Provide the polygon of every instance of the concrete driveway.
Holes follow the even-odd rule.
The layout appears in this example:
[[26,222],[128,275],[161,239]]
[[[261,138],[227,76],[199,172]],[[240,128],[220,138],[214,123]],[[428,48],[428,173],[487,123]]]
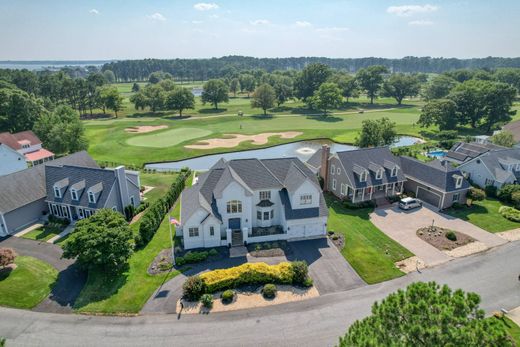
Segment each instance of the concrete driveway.
[[409,211],[404,211],[393,205],[382,208],[376,209],[370,216],[372,223],[389,236],[411,251],[424,262],[426,266],[434,266],[448,261],[454,259],[416,236],[416,232],[419,228],[431,225],[433,220],[435,225],[464,233],[481,242],[486,246],[490,248],[506,243],[507,241],[470,223],[454,217],[444,214],[425,204],[423,207]]

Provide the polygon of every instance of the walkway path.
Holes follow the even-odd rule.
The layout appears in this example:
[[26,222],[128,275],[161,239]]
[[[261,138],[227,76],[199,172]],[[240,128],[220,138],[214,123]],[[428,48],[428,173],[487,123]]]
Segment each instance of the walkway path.
[[71,233],[74,229],[75,228],[75,224],[70,224],[60,233],[57,235],[47,240],[47,243],[53,244],[60,239]]
[[100,317],[94,316],[46,314],[20,310],[0,308],[0,335],[7,338],[7,344],[15,346],[28,345],[54,346],[58,345],[133,346],[153,345],[158,346],[280,346],[330,346],[336,344],[338,339],[353,322],[370,314],[370,308],[374,301],[382,299],[390,293],[415,281],[434,281],[447,284],[451,287],[478,292],[482,298],[481,307],[489,313],[502,308],[511,309],[520,305],[520,285],[517,278],[520,268],[520,242],[513,242],[484,253],[454,260],[438,267],[423,270],[421,274],[413,273],[391,281],[337,293],[324,295],[313,299],[251,310],[243,310],[205,315],[148,315],[136,317]]

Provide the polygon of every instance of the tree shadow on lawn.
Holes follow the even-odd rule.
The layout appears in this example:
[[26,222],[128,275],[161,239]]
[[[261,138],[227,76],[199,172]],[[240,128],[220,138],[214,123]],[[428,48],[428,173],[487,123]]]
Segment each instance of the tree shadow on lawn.
[[5,267],[1,269],[0,270],[0,282],[8,278],[11,273],[12,273],[13,269],[12,267]]
[[[87,287],[83,286],[83,290],[79,290],[83,295],[76,297],[73,306],[76,309],[80,309],[92,303],[102,301],[111,297],[117,293],[125,284],[128,278],[128,274],[127,272],[129,268],[127,263],[126,267],[117,273],[99,270],[90,270],[86,283]],[[88,293],[83,291],[88,290]]]
[[206,109],[202,109],[196,110],[201,114],[219,114],[227,111],[227,108],[217,108],[219,109],[211,108],[204,108]]
[[150,112],[136,112],[132,114],[127,115],[127,118],[138,118],[153,117],[160,118],[166,116],[171,115],[171,112],[155,111],[157,112],[148,111]]
[[330,123],[341,122],[343,119],[340,117],[333,116],[329,115],[321,115],[317,116],[311,115],[306,116],[307,119]]
[[485,214],[489,213],[489,211],[486,207],[473,203],[470,207],[466,206],[464,206],[457,208],[451,208],[446,210],[445,213],[446,214],[450,216],[454,217],[467,221],[469,220],[469,215],[478,215]]

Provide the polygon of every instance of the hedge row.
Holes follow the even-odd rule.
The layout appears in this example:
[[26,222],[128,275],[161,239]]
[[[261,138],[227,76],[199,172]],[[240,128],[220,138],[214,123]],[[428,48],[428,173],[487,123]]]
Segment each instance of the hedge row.
[[185,187],[186,180],[190,176],[191,172],[189,170],[180,173],[180,174],[172,184],[169,190],[164,196],[153,203],[146,211],[141,218],[139,228],[139,232],[135,239],[136,245],[140,246],[144,246],[151,240],[165,216],[179,197]]
[[499,213],[505,218],[512,221],[516,222],[520,222],[520,210],[518,210],[512,207],[506,206],[501,206],[499,209]]

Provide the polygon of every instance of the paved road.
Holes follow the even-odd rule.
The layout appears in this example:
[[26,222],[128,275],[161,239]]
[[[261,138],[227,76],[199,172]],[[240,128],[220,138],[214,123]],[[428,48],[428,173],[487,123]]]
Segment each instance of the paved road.
[[19,254],[34,257],[50,264],[59,271],[58,279],[49,296],[37,306],[34,309],[35,311],[61,313],[68,313],[72,312],[72,305],[83,287],[86,280],[86,274],[75,265],[73,260],[61,258],[63,252],[61,248],[57,245],[17,237],[9,237],[0,240],[0,247],[9,247],[14,249]]
[[0,309],[0,336],[7,336],[9,346],[43,345],[54,346],[58,345],[135,346],[155,345],[182,346],[280,346],[329,346],[336,343],[338,338],[352,322],[369,314],[373,302],[414,281],[436,281],[449,284],[452,288],[461,288],[478,292],[483,298],[482,307],[488,312],[502,308],[510,309],[520,305],[520,284],[517,277],[520,272],[520,242],[513,242],[481,254],[455,260],[437,267],[379,284],[322,296],[304,301],[256,309],[205,315],[148,315],[130,318],[48,314],[9,309]]

